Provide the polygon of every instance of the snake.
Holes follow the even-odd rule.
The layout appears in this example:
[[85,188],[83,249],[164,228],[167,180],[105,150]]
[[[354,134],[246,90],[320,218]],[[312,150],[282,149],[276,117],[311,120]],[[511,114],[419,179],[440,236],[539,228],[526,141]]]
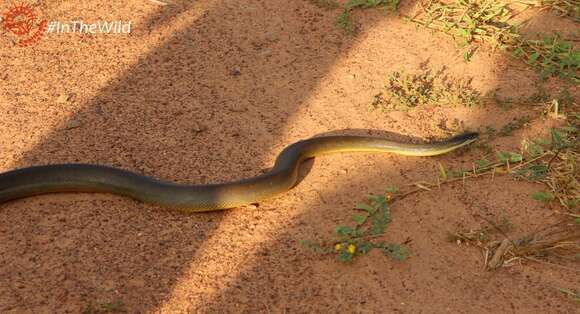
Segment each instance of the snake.
[[32,166],[8,171],[0,174],[0,204],[41,194],[86,192],[91,193],[109,193],[124,196],[146,203],[188,212],[198,212],[222,210],[253,204],[290,190],[297,184],[300,166],[305,160],[325,154],[345,152],[385,152],[408,156],[432,156],[444,154],[477,141],[478,133],[468,132],[444,140],[421,143],[405,143],[372,136],[344,135],[321,136],[299,141],[287,146],[277,157],[273,167],[268,171],[260,175],[235,181],[223,183],[191,185],[164,181],[127,170],[103,165],[70,163]]

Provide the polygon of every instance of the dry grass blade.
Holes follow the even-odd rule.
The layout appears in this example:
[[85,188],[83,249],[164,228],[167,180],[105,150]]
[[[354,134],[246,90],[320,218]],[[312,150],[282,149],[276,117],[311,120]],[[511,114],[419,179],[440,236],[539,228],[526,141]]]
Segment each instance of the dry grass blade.
[[563,206],[568,208],[578,206],[577,202],[580,200],[580,163],[580,152],[578,151],[571,150],[569,151],[561,152],[558,156],[557,160],[555,159],[550,166],[551,174],[544,182],[549,186],[553,193]]
[[159,0],[148,0],[151,2],[155,4],[163,6],[169,5],[172,3],[168,2]]
[[572,222],[562,222],[548,227],[542,230],[534,232],[515,241],[513,246],[509,252],[504,256],[504,260],[513,260],[517,258],[525,258],[535,260],[544,260],[551,259],[566,260],[576,262],[580,261],[580,225]]
[[495,269],[504,266],[509,266],[518,260],[525,259],[536,261],[542,261],[553,260],[579,262],[580,258],[580,224],[564,221],[536,231],[516,239],[510,239],[505,232],[500,232],[504,238],[502,241],[492,240],[490,231],[493,227],[486,227],[478,230],[462,231],[457,231],[452,237],[459,243],[468,243],[476,246],[482,249],[485,253],[486,258],[485,265],[487,269]]
[[576,0],[520,0],[513,3],[523,5],[527,8],[538,8],[542,10],[550,10],[561,16],[570,17],[576,21],[580,21],[580,1]]

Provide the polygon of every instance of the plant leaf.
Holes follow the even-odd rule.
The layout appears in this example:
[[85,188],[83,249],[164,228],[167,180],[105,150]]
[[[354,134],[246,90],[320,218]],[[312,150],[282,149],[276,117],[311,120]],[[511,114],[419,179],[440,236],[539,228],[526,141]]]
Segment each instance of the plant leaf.
[[385,230],[387,225],[390,221],[390,214],[387,208],[383,208],[385,209],[379,210],[372,217],[371,235],[378,235],[384,233]]
[[387,186],[386,193],[390,193],[395,194],[399,192],[399,189],[395,186],[389,186],[388,188]]
[[365,203],[359,203],[355,205],[357,209],[361,209],[366,211],[371,214],[374,213],[374,212],[376,209],[370,205],[369,205]]
[[555,196],[550,192],[545,192],[541,191],[539,192],[535,192],[532,196],[533,199],[535,200],[548,202],[554,200],[555,198]]
[[366,221],[368,217],[368,215],[353,215],[353,219],[359,226],[364,224]]
[[531,64],[535,64],[537,61],[540,55],[538,52],[535,52],[531,54],[528,60],[528,63]]
[[350,262],[352,262],[353,255],[346,251],[347,250],[343,250],[338,254],[337,258],[339,261],[347,263]]
[[349,236],[354,231],[353,228],[352,228],[348,226],[337,226],[335,230],[336,234],[342,236]]
[[374,247],[372,243],[368,242],[364,242],[364,243],[358,245],[357,248],[357,253],[363,255],[361,254],[366,254]]
[[382,246],[383,253],[388,256],[398,261],[402,261],[408,258],[409,254],[409,253],[405,247],[398,244],[388,244]]

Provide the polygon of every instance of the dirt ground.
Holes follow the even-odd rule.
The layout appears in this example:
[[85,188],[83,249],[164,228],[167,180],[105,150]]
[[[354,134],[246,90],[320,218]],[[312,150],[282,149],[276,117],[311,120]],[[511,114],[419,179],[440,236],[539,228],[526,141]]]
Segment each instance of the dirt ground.
[[[270,0],[178,1],[166,6],[143,0],[110,2],[92,1],[29,1],[39,17],[51,21],[132,21],[131,34],[49,34],[29,47],[16,47],[15,37],[3,29],[0,35],[0,172],[31,165],[77,162],[111,165],[176,182],[198,184],[228,181],[252,176],[271,166],[277,154],[288,144],[319,134],[380,134],[406,141],[439,138],[447,134],[440,126],[456,121],[459,129],[478,130],[490,125],[497,127],[525,114],[536,115],[529,106],[466,108],[444,107],[406,112],[369,111],[369,103],[393,71],[446,66],[452,76],[473,79],[473,86],[483,93],[497,90],[502,97],[524,98],[534,93],[538,75],[522,62],[482,49],[466,64],[461,51],[450,38],[417,27],[386,11],[368,10],[354,13],[360,31],[349,35],[333,24],[339,11],[320,8],[305,0],[289,1]],[[469,165],[482,154],[473,148],[434,158],[417,158],[383,154],[342,154],[325,156],[309,163],[310,171],[295,189],[258,206],[211,213],[181,214],[112,195],[70,194],[40,196],[0,205],[0,313],[77,313],[119,302],[128,313],[309,313],[332,312],[375,313],[578,313],[578,303],[560,292],[558,288],[579,289],[580,275],[576,270],[529,262],[485,272],[479,249],[446,241],[447,233],[460,227],[479,228],[490,218],[508,217],[518,235],[557,219],[558,206],[541,204],[529,196],[543,186],[515,181],[508,177],[473,180],[410,196],[392,206],[392,220],[384,240],[400,243],[409,239],[410,259],[398,263],[376,252],[347,265],[300,247],[300,239],[330,240],[336,225],[350,221],[353,205],[370,193],[381,193],[386,187],[436,177],[438,161],[449,166]],[[553,120],[537,120],[514,134],[493,142],[495,148],[518,150],[522,139],[545,134]],[[537,14],[527,31],[552,29],[572,31],[576,25],[545,12]],[[401,12],[413,10],[416,1],[402,1]],[[543,85],[556,90],[562,81],[550,80]],[[0,11],[14,2],[4,1]]]

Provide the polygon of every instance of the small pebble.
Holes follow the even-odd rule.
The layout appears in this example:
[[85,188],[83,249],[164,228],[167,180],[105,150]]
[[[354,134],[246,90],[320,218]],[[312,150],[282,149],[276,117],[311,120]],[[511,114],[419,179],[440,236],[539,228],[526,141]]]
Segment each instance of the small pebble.
[[82,126],[82,122],[77,119],[72,119],[68,121],[67,121],[64,127],[67,130],[74,129],[79,127]]
[[238,67],[236,67],[232,69],[230,73],[233,76],[237,76],[241,75],[241,69]]
[[208,128],[200,124],[196,123],[195,122],[192,126],[191,130],[195,133],[200,133],[206,130]]
[[280,37],[280,35],[276,33],[270,33],[265,36],[266,40],[270,41],[271,42],[275,42],[279,41]]
[[272,56],[272,50],[270,49],[265,49],[261,52],[263,56],[268,57]]

